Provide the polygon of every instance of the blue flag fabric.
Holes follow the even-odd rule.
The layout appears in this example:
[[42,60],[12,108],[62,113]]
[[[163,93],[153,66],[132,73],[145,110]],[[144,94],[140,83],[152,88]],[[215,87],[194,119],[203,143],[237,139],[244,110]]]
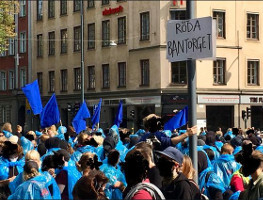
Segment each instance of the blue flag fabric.
[[118,128],[119,127],[122,121],[123,117],[123,105],[122,100],[121,100],[118,107],[118,111],[116,115],[116,117],[114,122],[115,126],[116,124]]
[[52,125],[59,123],[60,119],[60,115],[58,105],[56,99],[55,92],[50,99],[43,109],[41,114],[40,117],[40,123],[42,128],[50,127]]
[[86,119],[89,118],[90,118],[90,113],[87,107],[86,102],[83,102],[78,112],[74,118],[72,122],[72,124],[77,134],[79,134],[81,131],[86,130]]
[[22,90],[27,98],[31,108],[34,114],[35,115],[40,114],[43,108],[41,100],[40,92],[38,82],[38,80],[35,80],[35,81],[29,84],[25,85],[22,89]]
[[169,130],[173,131],[173,130],[178,128],[184,125],[186,125],[186,124],[188,120],[188,106],[187,106],[179,112],[164,125],[164,130]]
[[101,106],[102,100],[101,98],[94,112],[94,114],[92,118],[92,126],[93,124],[92,128],[94,128],[95,125],[99,123],[100,119]]

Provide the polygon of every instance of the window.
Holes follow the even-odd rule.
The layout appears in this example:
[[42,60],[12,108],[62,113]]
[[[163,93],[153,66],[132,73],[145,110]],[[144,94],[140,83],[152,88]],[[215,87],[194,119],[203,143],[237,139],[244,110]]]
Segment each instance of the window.
[[214,61],[213,72],[213,79],[214,79],[213,83],[216,84],[222,85],[225,84],[225,76],[226,64],[226,60],[224,59],[216,59],[218,60]]
[[66,15],[67,13],[67,0],[60,0],[60,15]]
[[141,40],[149,40],[150,26],[149,12],[143,12],[145,13],[141,13],[140,16],[140,28],[141,28],[140,32]]
[[43,6],[42,8],[43,4],[43,0],[37,0],[37,20],[42,20],[43,14]]
[[170,16],[171,20],[185,20],[186,18],[186,10],[174,9],[172,10],[170,10]]
[[88,79],[89,83],[88,88],[91,89],[95,89],[95,66],[89,66],[88,69]]
[[67,29],[63,29],[62,31],[61,29],[61,53],[67,53],[67,41],[68,37],[67,33]]
[[41,34],[37,35],[37,55],[38,57],[42,57],[43,55],[43,36],[44,35]]
[[80,11],[81,5],[81,0],[74,0],[74,12],[79,11]]
[[110,42],[110,21],[108,20],[104,21],[102,23],[102,45],[103,47],[108,46],[109,46]]
[[94,0],[88,0],[87,6],[88,8],[92,8],[95,7]]
[[6,50],[5,49],[1,52],[0,53],[0,57],[2,57],[6,56]]
[[0,107],[2,108],[2,112],[1,115],[2,119],[2,123],[6,123],[7,119],[7,114],[6,107],[4,106]]
[[110,86],[110,77],[109,64],[104,64],[102,65],[103,75],[103,88],[109,88]]
[[142,60],[140,61],[141,67],[141,86],[148,86],[149,84],[149,60]]
[[74,27],[74,51],[80,51],[81,45],[81,28],[79,25],[78,27]]
[[48,33],[49,37],[49,55],[55,55],[55,32],[53,31],[54,32],[50,32]]
[[217,37],[220,38],[225,38],[225,12],[219,11],[214,11],[213,14],[213,19],[217,20],[216,21],[216,23],[217,29],[216,27],[217,33]]
[[249,60],[247,64],[248,65],[247,68],[247,80],[248,85],[259,85],[259,60]]
[[54,18],[55,16],[55,0],[48,0],[48,18]]
[[95,23],[91,23],[93,24],[88,24],[88,49],[94,49],[95,47]]
[[120,17],[122,18],[118,18],[118,44],[125,44],[126,42],[126,17]]
[[21,32],[20,35],[20,53],[25,53],[26,51],[26,32]]
[[258,41],[259,37],[259,15],[257,14],[247,14],[247,38],[250,39],[257,39]]
[[54,92],[55,90],[55,72],[53,71],[49,71],[49,92]]
[[20,11],[19,9],[19,16],[22,17],[26,16],[26,0],[20,0],[19,3],[20,4],[19,7]]
[[67,91],[67,70],[65,69],[63,70],[61,70],[61,90],[62,92]]
[[102,5],[108,5],[109,4],[109,0],[102,0]]
[[119,82],[119,87],[125,87],[126,85],[126,63],[124,62],[120,62],[119,64],[118,62],[118,66]]
[[40,93],[44,92],[43,91],[43,73],[42,72],[38,72],[37,75],[38,82]]
[[26,84],[26,70],[24,69],[20,69],[20,86],[21,88],[25,86]]
[[0,80],[1,78],[0,83],[0,90],[6,90],[6,72],[2,72],[4,71],[0,72]]
[[172,62],[171,65],[171,83],[176,84],[187,84],[187,73],[186,69],[187,67],[187,63],[186,61],[182,61],[180,62]]
[[75,84],[75,90],[81,90],[81,68],[74,68],[74,72]]
[[10,38],[9,41],[9,45],[8,49],[9,55],[14,55],[15,53],[15,43],[13,38]]
[[9,71],[9,87],[8,85],[9,90],[15,89],[14,88],[14,71]]

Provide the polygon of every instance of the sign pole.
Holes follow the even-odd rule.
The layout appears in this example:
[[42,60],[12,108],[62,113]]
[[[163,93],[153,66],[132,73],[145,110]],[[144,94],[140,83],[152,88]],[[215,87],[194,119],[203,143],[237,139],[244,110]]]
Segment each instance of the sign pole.
[[[191,127],[197,124],[196,115],[196,59],[192,59],[187,61],[188,75],[188,90],[189,100],[188,104],[189,110],[189,127]],[[197,145],[197,135],[195,134],[189,138],[189,154],[192,160],[193,166],[196,171],[198,171],[198,166]],[[195,18],[195,1],[191,0],[186,0],[187,15],[188,19],[192,19]],[[198,184],[198,176],[196,176],[195,180]]]

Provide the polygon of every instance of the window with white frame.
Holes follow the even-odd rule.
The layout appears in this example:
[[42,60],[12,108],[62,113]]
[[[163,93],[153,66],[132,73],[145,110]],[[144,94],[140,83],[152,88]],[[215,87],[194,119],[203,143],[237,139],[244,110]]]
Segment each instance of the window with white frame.
[[15,43],[13,38],[10,38],[9,41],[9,45],[8,49],[9,55],[14,55],[15,53]]
[[119,84],[119,87],[125,87],[126,85],[126,62],[120,62],[119,64],[118,62],[118,67],[119,81],[118,80]]
[[42,20],[43,14],[43,0],[37,0],[37,18],[38,22],[40,20]]
[[26,51],[26,32],[21,32],[20,35],[20,53],[25,53]]
[[49,92],[54,92],[55,90],[55,72],[53,71],[49,71]]
[[19,10],[20,8],[19,12],[19,16],[22,17],[26,16],[26,0],[20,0],[19,3],[20,5]]
[[110,44],[110,20],[105,20],[107,21],[102,21],[102,45],[103,47],[111,45]]
[[259,60],[248,60],[247,63],[247,84],[250,85],[259,85]]
[[185,61],[182,61],[178,62],[172,62],[171,65],[171,83],[174,84],[187,84],[187,62]]
[[226,60],[225,58],[221,58],[214,61],[213,70],[213,83],[215,84],[222,85],[226,84],[225,80],[226,68]]
[[143,12],[145,13],[140,13],[140,39],[143,40],[149,40],[150,38],[150,16],[149,12]]
[[95,89],[95,66],[88,66],[88,79],[89,83],[88,88],[91,89]]
[[103,88],[110,88],[110,71],[109,64],[104,64],[102,65],[103,79]]
[[247,39],[254,39],[258,40],[259,38],[259,14],[249,13],[247,15]]
[[147,60],[140,60],[141,70],[141,86],[149,86],[150,79],[149,64],[149,59],[145,59]]
[[14,88],[14,72],[15,71],[11,70],[9,72],[9,82],[8,80],[9,84],[8,86],[9,90],[15,89]]
[[20,69],[20,86],[21,88],[25,86],[26,84],[26,70],[24,69]]
[[4,91],[5,89],[6,91],[6,72],[2,71],[0,73],[0,90]]
[[75,85],[75,90],[81,90],[81,68],[75,68],[74,71]]

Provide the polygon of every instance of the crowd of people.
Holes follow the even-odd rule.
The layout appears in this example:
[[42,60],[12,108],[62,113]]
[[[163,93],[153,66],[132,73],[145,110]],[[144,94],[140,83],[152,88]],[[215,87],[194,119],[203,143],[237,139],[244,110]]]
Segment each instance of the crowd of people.
[[[80,200],[89,199],[123,199],[127,200],[150,199],[171,199],[198,200],[205,199],[220,200],[227,199],[232,200],[237,199],[254,200],[263,198],[263,149],[260,133],[252,128],[245,131],[237,128],[228,129],[224,135],[221,129],[215,132],[209,131],[204,128],[199,132],[195,126],[184,130],[176,131],[163,130],[163,122],[161,118],[153,113],[143,119],[144,128],[132,134],[126,129],[119,128],[115,125],[106,130],[89,128],[77,135],[72,127],[59,126],[58,128],[54,125],[39,131],[28,131],[24,132],[19,124],[13,132],[11,123],[6,123],[2,126],[0,134],[0,199],[61,199],[65,200],[72,199]],[[194,169],[189,153],[189,138],[197,133],[198,169]]]

